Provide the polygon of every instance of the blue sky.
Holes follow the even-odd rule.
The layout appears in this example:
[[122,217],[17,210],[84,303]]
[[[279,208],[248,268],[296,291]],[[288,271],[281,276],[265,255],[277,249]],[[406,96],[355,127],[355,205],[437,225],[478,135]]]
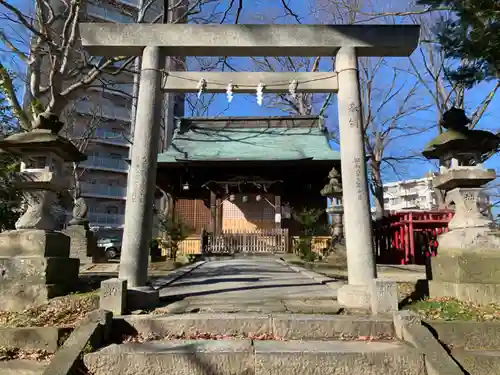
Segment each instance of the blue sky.
[[[437,132],[432,126],[436,121],[436,111],[430,108],[405,117],[398,122],[399,132],[394,134],[402,137],[391,142],[386,150],[387,155],[400,156],[410,153],[414,154],[420,152],[424,146]],[[405,95],[417,82],[415,77],[408,73],[411,69],[407,58],[387,58],[383,68],[379,70],[374,80],[377,90],[373,100],[376,107],[383,99],[384,94],[394,81],[396,87],[401,88],[401,94],[395,97],[378,115],[375,121],[380,123],[393,116]],[[280,115],[289,114],[277,108],[261,107],[257,105],[255,95],[235,95],[233,101],[229,105],[224,94],[219,94],[210,106],[208,116],[237,116]],[[282,17],[283,9],[280,0],[246,0],[240,19],[240,23],[297,23],[293,17]],[[302,23],[332,22],[325,7],[329,2],[325,0],[289,1],[294,12],[300,15]],[[427,162],[412,162],[398,164],[396,170],[388,169],[384,170],[385,183],[404,178],[418,178],[428,171],[434,169],[433,165]],[[467,92],[465,98],[466,113],[471,114],[476,107],[492,88],[493,83],[485,82]],[[500,100],[498,94],[477,126],[482,129],[498,130],[496,109]],[[324,114],[329,128],[335,130],[337,123],[337,112],[335,96]],[[430,103],[430,97],[422,86],[418,85],[415,93],[412,98],[412,105],[423,106]],[[255,66],[247,57],[230,60],[238,70],[254,70]],[[223,0],[208,6],[203,12],[214,11],[223,14],[229,1]],[[11,54],[2,53],[2,62],[13,69],[20,69],[19,60],[13,60]],[[416,127],[433,129],[408,137],[402,136],[407,129]],[[16,5],[25,10],[31,7],[32,2],[27,0],[11,0],[11,4]],[[331,61],[323,59],[319,68],[323,71],[332,71]],[[500,158],[495,156],[486,163],[488,167],[498,169]],[[13,35],[13,30],[7,22],[1,22],[0,28],[9,35]],[[236,4],[226,21],[234,22]],[[417,50],[412,57],[418,66],[420,59],[420,55]],[[393,80],[393,71],[398,71],[397,77]],[[320,5],[322,8],[321,12],[314,12]],[[22,94],[22,87],[19,86],[18,95]],[[424,68],[420,66],[424,73]]]
[[[438,134],[435,127],[437,116],[434,108],[429,108],[399,120],[399,127],[408,129],[418,127],[429,129],[428,131],[395,140],[386,148],[386,155],[399,156],[419,153],[430,140]],[[257,106],[255,95],[235,95],[232,103],[228,104],[224,94],[219,94],[209,109],[209,115],[214,116],[222,115],[233,116],[282,115],[287,113],[277,109]],[[387,67],[378,71],[374,81],[381,93],[392,84],[394,69],[398,69],[397,85],[408,89],[418,82],[414,75],[405,72],[412,71],[408,58],[386,58]],[[240,23],[270,23],[273,17],[284,13],[280,1],[274,0],[260,1],[245,1],[245,7],[240,18]],[[413,161],[399,164],[396,168],[396,172],[389,168],[384,170],[384,177],[386,182],[396,181],[402,178],[418,178],[431,170],[436,170],[435,165],[425,161]],[[465,96],[465,111],[470,115],[493,87],[495,82],[485,82],[468,91]],[[480,121],[476,128],[498,131],[496,107],[498,108],[500,98],[497,95]],[[318,23],[317,15],[312,14],[313,0],[301,2],[289,2],[294,12],[303,17],[302,23]],[[380,122],[394,115],[406,93],[404,88],[401,95],[396,96],[394,100],[384,108],[380,117]],[[327,125],[333,130],[337,127],[337,104],[334,97],[325,113]],[[417,85],[417,91],[412,100],[415,104],[423,107],[431,102],[431,98],[422,85]],[[249,63],[249,59],[232,59],[233,65],[242,70],[251,70],[256,66]],[[425,69],[423,65],[420,52],[416,50],[411,57],[425,76]],[[497,155],[487,162],[488,167],[497,169],[500,160]],[[297,23],[292,17],[278,18],[274,23]],[[322,71],[331,71],[331,62],[325,61],[320,66]],[[217,6],[220,11],[226,8],[227,2],[222,0]],[[316,0],[315,4],[327,4],[327,1]],[[319,22],[329,19],[323,14]],[[375,107],[378,107],[377,98],[374,98]],[[401,136],[404,130],[393,135]],[[333,146],[338,149],[338,144]]]

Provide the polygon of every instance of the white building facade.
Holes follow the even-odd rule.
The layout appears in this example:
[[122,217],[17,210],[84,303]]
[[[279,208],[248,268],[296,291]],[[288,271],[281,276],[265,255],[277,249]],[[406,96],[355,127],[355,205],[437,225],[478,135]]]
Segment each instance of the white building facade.
[[384,208],[387,212],[391,211],[408,210],[432,210],[437,208],[437,199],[432,184],[433,175],[428,175],[428,176],[418,179],[403,180],[385,184],[383,185],[384,195]]

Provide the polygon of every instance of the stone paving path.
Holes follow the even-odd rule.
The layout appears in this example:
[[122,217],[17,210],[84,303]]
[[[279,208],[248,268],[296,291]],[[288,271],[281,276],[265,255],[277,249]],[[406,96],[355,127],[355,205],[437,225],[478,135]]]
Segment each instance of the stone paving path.
[[209,261],[160,290],[160,297],[168,304],[171,311],[180,313],[196,311],[225,312],[305,312],[331,313],[339,311],[336,303],[337,289],[343,285],[344,281],[334,281],[327,286],[292,269],[276,259],[243,258],[225,260]]

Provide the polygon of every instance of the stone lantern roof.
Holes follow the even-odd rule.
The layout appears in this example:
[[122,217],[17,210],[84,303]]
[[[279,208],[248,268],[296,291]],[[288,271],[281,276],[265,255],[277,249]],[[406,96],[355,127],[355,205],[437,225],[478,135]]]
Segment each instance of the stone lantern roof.
[[427,144],[423,152],[424,157],[428,159],[439,159],[447,154],[462,153],[484,153],[495,150],[500,144],[500,137],[488,131],[480,130],[470,130],[466,128],[461,130],[449,129],[436,137]]
[[70,141],[47,129],[36,129],[29,132],[16,133],[0,140],[0,150],[13,154],[23,156],[28,156],[35,153],[52,153],[56,155],[66,162],[80,162],[86,160],[87,157],[76,148]]

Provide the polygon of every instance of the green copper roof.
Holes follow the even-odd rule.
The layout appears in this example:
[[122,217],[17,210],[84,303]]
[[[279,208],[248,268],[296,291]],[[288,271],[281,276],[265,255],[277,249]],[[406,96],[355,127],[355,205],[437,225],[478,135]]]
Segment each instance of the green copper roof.
[[207,126],[193,127],[184,132],[177,129],[174,134],[172,144],[168,151],[158,155],[158,163],[173,163],[181,161],[252,161],[295,160],[308,159],[330,161],[340,160],[339,152],[332,150],[329,145],[326,134],[319,127],[303,128],[247,128],[211,127]]

